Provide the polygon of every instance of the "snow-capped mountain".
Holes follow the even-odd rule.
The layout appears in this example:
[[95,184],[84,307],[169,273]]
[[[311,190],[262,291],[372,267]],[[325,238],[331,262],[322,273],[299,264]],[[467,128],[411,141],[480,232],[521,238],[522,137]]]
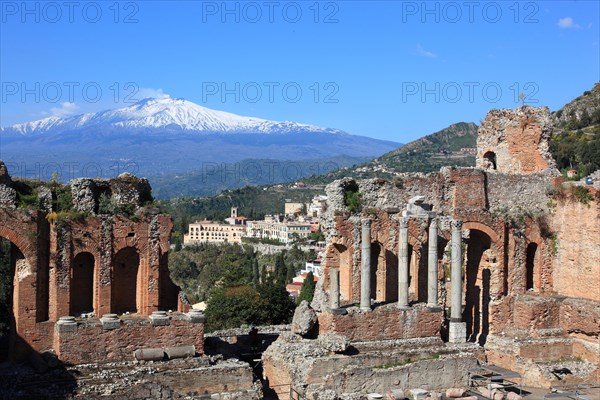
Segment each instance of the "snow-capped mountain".
[[287,121],[283,122],[277,122],[251,117],[247,117],[203,107],[187,100],[167,98],[159,99],[148,98],[127,107],[93,113],[88,113],[65,118],[60,118],[53,116],[41,120],[14,125],[1,130],[2,133],[16,133],[25,135],[79,131],[90,129],[108,132],[119,131],[137,131],[144,130],[168,132],[181,131],[200,133],[244,133],[275,134],[304,132],[344,134],[344,132],[334,129],[321,128],[316,126]]
[[203,184],[221,188],[235,187],[253,182],[272,183],[283,180],[292,180],[369,160],[399,147],[398,143],[349,134],[339,130],[292,122],[278,122],[208,109],[185,100],[167,98],[163,99],[146,99],[127,107],[63,118],[49,117],[41,120],[11,126],[0,130],[0,159],[6,163],[12,175],[49,179],[51,170],[58,169],[63,181],[83,176],[96,176],[109,177],[125,171],[148,177],[195,173],[201,176]]

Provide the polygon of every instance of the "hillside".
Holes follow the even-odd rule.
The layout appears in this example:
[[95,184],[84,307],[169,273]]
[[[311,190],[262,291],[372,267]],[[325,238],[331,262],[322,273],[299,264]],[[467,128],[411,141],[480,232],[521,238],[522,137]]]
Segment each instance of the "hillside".
[[592,90],[587,91],[554,113],[556,128],[551,145],[551,151],[557,163],[557,167],[563,171],[567,169],[574,168],[578,170],[577,178],[590,174],[600,168],[600,83],[597,83]]
[[474,166],[476,141],[478,126],[473,123],[459,122],[439,131],[416,140],[383,155],[369,162],[349,168],[343,168],[329,173],[320,177],[315,176],[304,181],[308,183],[327,183],[340,178],[348,176],[356,178],[365,178],[376,177],[388,178],[397,173],[408,172],[430,172],[439,170],[442,166]]
[[[301,181],[307,186],[301,188],[291,183],[257,187],[247,186],[233,190],[225,190],[213,197],[177,198],[159,201],[160,207],[174,217],[176,235],[181,235],[186,231],[188,223],[200,218],[220,220],[229,216],[230,206],[239,206],[241,214],[253,219],[261,219],[267,213],[282,213],[286,199],[304,202],[308,201],[316,194],[322,193],[324,185],[336,179],[348,176],[359,178],[379,177],[388,178],[399,172],[427,172],[439,170],[440,167],[449,165],[460,166],[474,166],[474,156],[460,149],[474,148],[476,142],[477,124],[460,122],[442,130],[409,143],[372,161],[345,168],[336,169],[323,175],[314,175]],[[170,182],[165,178],[160,183],[157,197],[165,198],[167,193],[182,190],[187,184],[200,184],[202,176],[188,175]]]
[[295,182],[308,176],[325,174],[333,170],[364,162],[371,159],[371,157],[353,157],[341,155],[336,157],[291,161],[267,159],[250,159],[242,160],[236,163],[205,163],[202,169],[179,174],[152,175],[148,177],[153,187],[153,194],[155,198],[164,199],[179,197],[200,196],[211,196],[227,189],[235,189],[247,186],[259,186]]

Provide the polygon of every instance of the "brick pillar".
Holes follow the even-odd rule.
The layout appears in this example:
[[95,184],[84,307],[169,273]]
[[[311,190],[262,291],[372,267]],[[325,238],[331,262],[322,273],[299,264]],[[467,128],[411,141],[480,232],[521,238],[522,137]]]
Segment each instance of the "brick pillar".
[[398,286],[398,306],[401,308],[408,308],[409,306],[408,298],[409,286],[409,270],[408,247],[408,228],[409,218],[405,217],[401,217],[399,224],[400,228],[399,247],[399,253]]
[[99,258],[97,263],[98,267],[97,278],[97,307],[95,313],[97,317],[111,313],[112,300],[111,285],[112,278],[111,273],[113,262],[113,224],[111,218],[103,217],[101,220],[101,229]]
[[428,307],[438,309],[438,264],[437,255],[438,251],[437,246],[438,246],[437,239],[438,234],[437,231],[437,221],[434,217],[430,222],[428,238],[428,296],[427,303]]
[[449,341],[453,343],[462,343],[466,341],[466,323],[462,321],[462,235],[462,221],[458,220],[451,221],[452,229],[452,239],[451,246],[452,250],[451,271],[451,287],[452,291],[451,306],[451,316],[449,330]]
[[[147,271],[148,285],[146,286],[147,290],[147,294],[146,313],[151,315],[153,311],[158,311],[159,307],[160,280],[159,269],[160,269],[159,264],[160,254],[151,254],[149,258],[148,266]],[[155,251],[158,253],[160,248],[161,247],[157,246]]]
[[371,219],[363,219],[361,222],[362,235],[361,236],[361,286],[360,305],[361,309],[367,310],[371,310],[371,281],[370,283],[371,275],[371,233],[370,231]]
[[71,258],[71,238],[70,227],[60,226],[53,224],[50,231],[50,259],[49,263],[50,271],[49,277],[50,281],[49,294],[50,301],[49,320],[57,321],[62,316],[66,316],[70,315],[70,304]]

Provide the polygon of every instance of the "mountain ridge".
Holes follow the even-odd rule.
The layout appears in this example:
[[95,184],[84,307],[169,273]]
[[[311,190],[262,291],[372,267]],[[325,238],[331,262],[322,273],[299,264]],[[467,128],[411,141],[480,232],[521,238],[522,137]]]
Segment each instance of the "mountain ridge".
[[215,133],[249,133],[270,134],[281,133],[314,132],[344,135],[349,134],[338,129],[326,128],[290,121],[272,121],[260,118],[242,116],[228,112],[210,109],[183,99],[162,98],[164,99],[146,98],[130,106],[96,112],[80,114],[64,118],[52,116],[38,120],[0,128],[0,132],[7,134],[33,135],[47,133],[62,133],[74,130],[101,128],[106,131],[117,130],[121,132],[127,130],[132,131],[144,129],[156,129],[164,132]]
[[397,148],[400,143],[350,134],[341,130],[288,121],[272,121],[209,109],[185,100],[166,98],[162,99],[146,99],[130,106],[64,118],[52,117],[0,129],[0,158],[17,170],[11,172],[17,176],[49,178],[48,169],[55,168],[64,182],[77,177],[112,177],[111,173],[120,169],[121,164],[136,166],[131,172],[148,177],[187,173],[212,169],[215,163],[235,164],[243,160],[262,159],[293,161],[305,160],[313,164],[339,156],[353,158],[370,159]]

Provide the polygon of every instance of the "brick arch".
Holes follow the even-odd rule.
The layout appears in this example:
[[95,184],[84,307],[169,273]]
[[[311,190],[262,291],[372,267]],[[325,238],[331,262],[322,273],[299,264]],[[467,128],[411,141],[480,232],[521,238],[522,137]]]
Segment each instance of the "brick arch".
[[96,289],[99,259],[93,252],[87,251],[80,251],[72,257],[70,276],[71,281],[70,290],[70,311],[69,315],[77,315],[83,312],[97,311],[97,307],[94,303],[97,296]]
[[[35,259],[35,245],[14,231],[9,229],[4,226],[0,226],[0,237],[3,237],[7,239],[17,247],[28,261]],[[36,266],[31,263],[31,267],[33,268]]]
[[493,243],[498,242],[500,236],[490,227],[480,222],[476,221],[467,221],[463,223],[462,229],[472,229],[481,231],[488,235]]
[[542,239],[527,241],[525,245],[525,274],[523,287],[527,290],[532,290],[536,292],[540,291],[542,287],[542,268],[543,270],[542,261]]
[[131,246],[127,246],[115,251],[111,265],[111,312],[121,314],[126,311],[133,312],[139,312],[142,307],[140,295],[142,283],[141,279],[142,267],[142,260],[138,248]]
[[[353,278],[352,247],[348,245],[348,240],[344,239],[340,242],[334,242],[329,245],[326,251],[326,262],[325,269],[338,268],[340,272],[340,294],[342,301],[348,301],[352,300],[353,290],[352,284]],[[325,274],[324,278],[327,284],[329,284],[327,274]]]

